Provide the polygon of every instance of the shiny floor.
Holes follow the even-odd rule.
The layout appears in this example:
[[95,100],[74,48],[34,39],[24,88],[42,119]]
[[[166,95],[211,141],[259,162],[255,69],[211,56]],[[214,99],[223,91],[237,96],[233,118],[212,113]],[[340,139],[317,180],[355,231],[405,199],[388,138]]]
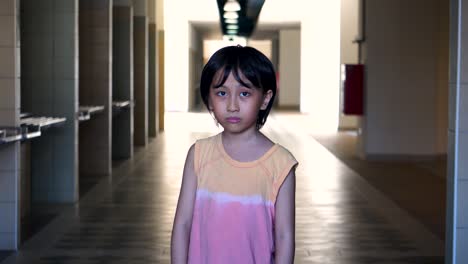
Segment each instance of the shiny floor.
[[[366,169],[366,163],[351,167],[338,148],[332,146],[324,135],[314,133],[306,116],[295,114],[273,114],[263,131],[274,140],[289,148],[300,162],[297,172],[297,186],[296,263],[316,263],[353,264],[361,263],[428,264],[443,263],[443,235],[437,233],[437,228],[425,223],[427,216],[417,214],[403,201],[398,200],[396,193],[417,190],[407,186],[400,190],[397,185],[391,195],[386,195],[381,187],[383,180],[375,181],[380,177],[389,177],[384,171]],[[170,263],[170,233],[181,180],[181,173],[187,149],[198,138],[209,136],[219,131],[208,114],[198,114],[168,113],[166,117],[166,130],[146,147],[138,149],[132,159],[115,165],[114,175],[96,180],[96,184],[89,189],[76,205],[61,207],[59,215],[30,239],[25,242],[19,251],[6,257],[0,264],[25,263],[36,264]],[[429,193],[424,201],[417,202],[430,204],[434,198]],[[409,179],[407,185],[420,186],[418,182]],[[439,227],[442,216],[431,216],[437,222]],[[413,170],[418,173],[429,170],[421,167]],[[431,179],[439,177],[430,174]],[[369,172],[376,174],[369,177]]]

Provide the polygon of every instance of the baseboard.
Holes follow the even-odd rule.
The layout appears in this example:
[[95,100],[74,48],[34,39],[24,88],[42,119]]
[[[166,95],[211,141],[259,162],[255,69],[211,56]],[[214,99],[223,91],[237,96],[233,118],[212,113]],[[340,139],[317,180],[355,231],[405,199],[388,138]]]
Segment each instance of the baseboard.
[[443,160],[447,158],[446,154],[421,155],[415,154],[416,155],[400,154],[367,154],[364,159],[370,161],[378,161],[399,162],[404,162],[402,161],[411,162],[432,161]]
[[282,111],[280,110],[293,111],[298,111],[300,110],[300,106],[298,105],[279,105],[275,107],[275,110],[279,110]]

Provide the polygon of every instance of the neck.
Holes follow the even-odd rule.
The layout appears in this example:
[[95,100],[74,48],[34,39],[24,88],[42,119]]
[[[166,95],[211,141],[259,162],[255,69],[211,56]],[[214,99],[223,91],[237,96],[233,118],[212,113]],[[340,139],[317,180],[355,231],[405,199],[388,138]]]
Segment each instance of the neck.
[[264,137],[262,133],[257,129],[255,127],[255,129],[248,131],[244,131],[246,132],[237,134],[235,133],[231,133],[224,131],[222,133],[223,138],[223,142],[230,144],[242,144],[256,142],[259,138]]

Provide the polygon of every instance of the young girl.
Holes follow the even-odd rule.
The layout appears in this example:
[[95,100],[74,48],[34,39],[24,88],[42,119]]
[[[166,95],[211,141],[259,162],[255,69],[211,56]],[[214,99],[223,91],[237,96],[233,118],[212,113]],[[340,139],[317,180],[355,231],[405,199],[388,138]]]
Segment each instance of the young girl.
[[189,149],[184,169],[181,189],[172,233],[171,252],[172,263],[232,264],[265,263],[293,263],[295,247],[295,169],[297,162],[291,153],[283,147],[273,142],[259,131],[266,121],[276,94],[276,80],[274,68],[268,58],[254,48],[237,46],[230,46],[218,50],[210,59],[203,69],[200,87],[203,102],[215,119],[224,129],[220,134],[204,139],[199,140]]

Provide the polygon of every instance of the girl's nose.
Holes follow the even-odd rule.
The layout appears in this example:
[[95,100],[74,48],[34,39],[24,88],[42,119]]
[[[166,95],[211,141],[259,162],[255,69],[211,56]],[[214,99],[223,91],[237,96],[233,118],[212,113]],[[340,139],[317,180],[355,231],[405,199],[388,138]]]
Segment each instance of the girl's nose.
[[237,99],[234,95],[233,97],[229,98],[228,107],[227,105],[227,110],[230,112],[235,112],[239,111],[239,104]]

